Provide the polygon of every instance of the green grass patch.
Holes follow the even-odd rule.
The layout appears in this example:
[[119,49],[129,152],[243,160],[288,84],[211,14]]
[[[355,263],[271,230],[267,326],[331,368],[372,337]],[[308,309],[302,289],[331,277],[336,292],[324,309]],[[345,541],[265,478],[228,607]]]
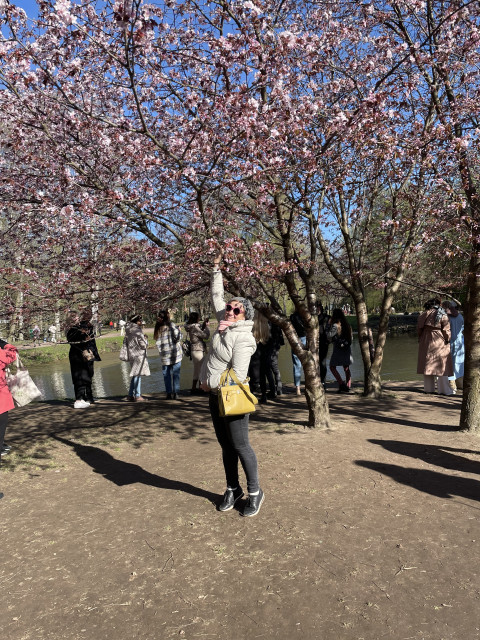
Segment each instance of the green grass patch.
[[[34,364],[46,364],[52,362],[68,359],[68,354],[71,347],[67,344],[51,344],[48,346],[41,346],[27,349],[18,344],[18,348],[22,359],[26,364],[30,363]],[[96,342],[99,353],[114,352],[119,351],[123,342],[123,337],[119,335],[111,337],[100,337],[96,339]]]

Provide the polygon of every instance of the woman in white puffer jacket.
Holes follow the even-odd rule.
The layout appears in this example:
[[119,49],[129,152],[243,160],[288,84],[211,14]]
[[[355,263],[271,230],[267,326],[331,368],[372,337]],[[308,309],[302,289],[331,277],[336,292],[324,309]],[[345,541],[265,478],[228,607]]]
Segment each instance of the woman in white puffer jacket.
[[209,404],[217,439],[222,449],[222,456],[226,477],[227,487],[221,503],[217,509],[228,512],[245,495],[239,483],[238,464],[240,460],[247,479],[248,499],[242,512],[243,516],[256,516],[264,499],[264,495],[259,485],[257,457],[249,442],[248,432],[249,414],[221,417],[219,413],[218,390],[221,374],[231,367],[239,380],[243,382],[247,377],[250,360],[257,346],[252,333],[254,311],[251,302],[245,298],[235,297],[225,304],[222,273],[219,269],[221,257],[215,260],[211,284],[211,289],[214,308],[219,325],[212,338],[210,350],[203,363],[200,375],[201,387],[204,391],[210,391]]

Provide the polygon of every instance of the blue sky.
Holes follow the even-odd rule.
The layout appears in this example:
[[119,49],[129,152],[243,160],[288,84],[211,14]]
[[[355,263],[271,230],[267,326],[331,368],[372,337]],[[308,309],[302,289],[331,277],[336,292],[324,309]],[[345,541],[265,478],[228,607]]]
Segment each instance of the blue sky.
[[12,0],[12,4],[13,4],[22,8],[26,11],[28,17],[32,18],[37,16],[37,2],[34,0]]

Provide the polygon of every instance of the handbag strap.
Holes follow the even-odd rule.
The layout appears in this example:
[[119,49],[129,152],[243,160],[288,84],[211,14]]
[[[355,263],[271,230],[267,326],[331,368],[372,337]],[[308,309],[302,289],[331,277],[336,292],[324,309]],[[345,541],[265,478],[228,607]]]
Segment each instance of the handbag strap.
[[235,373],[233,368],[225,370],[221,375],[220,380],[220,386],[226,386],[229,377],[242,389],[245,394],[254,404],[258,403],[256,396],[252,393],[249,387],[240,381]]
[[23,363],[21,360],[19,355],[17,353],[17,357],[16,359],[12,364],[17,366],[17,369],[20,370],[27,370],[27,368]]

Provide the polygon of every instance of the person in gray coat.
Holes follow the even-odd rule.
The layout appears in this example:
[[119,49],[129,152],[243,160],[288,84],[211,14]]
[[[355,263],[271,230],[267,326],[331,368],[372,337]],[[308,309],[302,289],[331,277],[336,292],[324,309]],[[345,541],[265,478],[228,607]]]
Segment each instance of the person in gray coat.
[[217,439],[221,447],[227,487],[222,501],[217,508],[221,511],[229,511],[245,495],[239,483],[238,464],[240,460],[246,476],[248,497],[241,515],[248,517],[255,516],[259,511],[265,495],[259,485],[257,457],[249,441],[248,429],[249,423],[249,414],[221,417],[219,413],[218,390],[221,374],[231,367],[239,380],[243,382],[247,377],[250,360],[257,346],[252,333],[254,310],[250,301],[242,297],[234,297],[226,304],[224,298],[223,278],[219,268],[221,257],[215,258],[211,284],[213,304],[219,325],[212,338],[210,350],[204,360],[200,374],[201,388],[205,391],[209,391],[209,401],[210,411]]

